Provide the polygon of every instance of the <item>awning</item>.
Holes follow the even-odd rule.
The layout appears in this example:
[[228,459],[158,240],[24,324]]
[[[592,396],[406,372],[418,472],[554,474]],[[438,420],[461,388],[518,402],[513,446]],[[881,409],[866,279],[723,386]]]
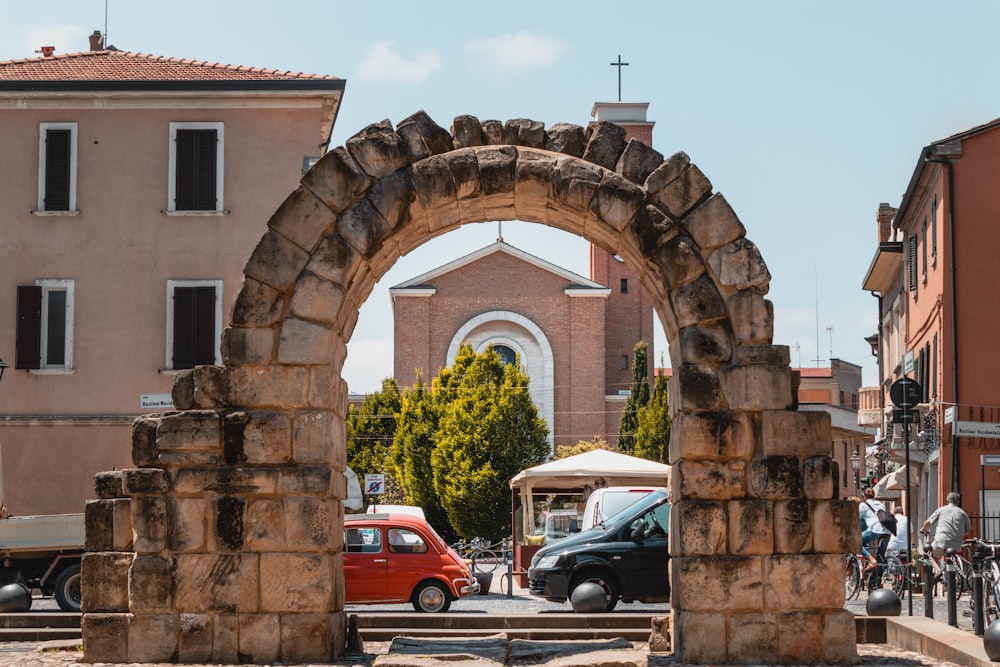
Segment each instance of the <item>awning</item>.
[[347,482],[347,496],[343,502],[344,506],[353,510],[362,510],[364,506],[364,500],[359,480],[356,474],[351,468],[347,467],[344,472]]

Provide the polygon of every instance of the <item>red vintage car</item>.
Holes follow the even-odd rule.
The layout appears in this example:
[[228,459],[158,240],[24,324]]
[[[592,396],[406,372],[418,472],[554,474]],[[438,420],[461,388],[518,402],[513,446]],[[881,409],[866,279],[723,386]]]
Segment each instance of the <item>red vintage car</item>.
[[401,514],[364,514],[345,516],[345,541],[343,559],[346,588],[346,604],[369,604],[410,602],[418,612],[443,612],[448,610],[452,601],[479,592],[479,584],[462,558],[450,548],[426,521],[416,516]]

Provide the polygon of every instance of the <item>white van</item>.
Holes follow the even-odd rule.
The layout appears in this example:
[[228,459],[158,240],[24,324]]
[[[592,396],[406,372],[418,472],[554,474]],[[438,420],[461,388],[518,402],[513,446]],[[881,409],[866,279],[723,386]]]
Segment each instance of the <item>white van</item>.
[[646,486],[640,487],[619,486],[600,488],[591,493],[587,500],[580,526],[580,530],[587,530],[599,524],[604,522],[633,505],[648,494],[655,491],[668,491],[665,487]]

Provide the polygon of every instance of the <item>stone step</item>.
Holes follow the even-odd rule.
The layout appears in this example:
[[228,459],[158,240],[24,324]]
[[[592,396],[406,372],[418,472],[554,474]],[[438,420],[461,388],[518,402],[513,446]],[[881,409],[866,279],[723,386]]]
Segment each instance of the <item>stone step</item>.
[[387,627],[420,629],[424,628],[471,629],[502,631],[514,629],[536,628],[602,630],[627,629],[641,629],[648,632],[654,615],[641,613],[576,614],[573,613],[539,614],[439,614],[359,613],[357,615],[359,628],[383,628]]
[[53,612],[25,612],[21,613],[0,613],[0,629],[13,628],[80,628],[81,618],[81,613]]
[[53,627],[18,627],[14,628],[0,628],[0,644],[7,642],[42,641],[81,639],[81,631],[79,627],[74,628],[70,627],[59,628]]
[[646,642],[650,636],[650,628],[613,628],[599,629],[558,627],[554,628],[527,627],[498,630],[485,628],[403,627],[359,627],[359,632],[363,641],[390,641],[397,637],[442,638],[485,637],[502,634],[509,639],[525,639],[545,641],[594,640],[623,638],[629,641]]

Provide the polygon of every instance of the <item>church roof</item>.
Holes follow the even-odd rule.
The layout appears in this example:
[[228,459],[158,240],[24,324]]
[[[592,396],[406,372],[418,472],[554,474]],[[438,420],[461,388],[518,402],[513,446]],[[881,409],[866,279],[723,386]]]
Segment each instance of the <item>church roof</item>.
[[485,257],[498,252],[503,252],[536,266],[544,270],[564,278],[570,283],[569,289],[608,291],[607,287],[566,269],[530,254],[506,243],[502,239],[483,248],[390,288],[390,293],[398,291],[426,289],[434,279],[455,270],[473,263]]

